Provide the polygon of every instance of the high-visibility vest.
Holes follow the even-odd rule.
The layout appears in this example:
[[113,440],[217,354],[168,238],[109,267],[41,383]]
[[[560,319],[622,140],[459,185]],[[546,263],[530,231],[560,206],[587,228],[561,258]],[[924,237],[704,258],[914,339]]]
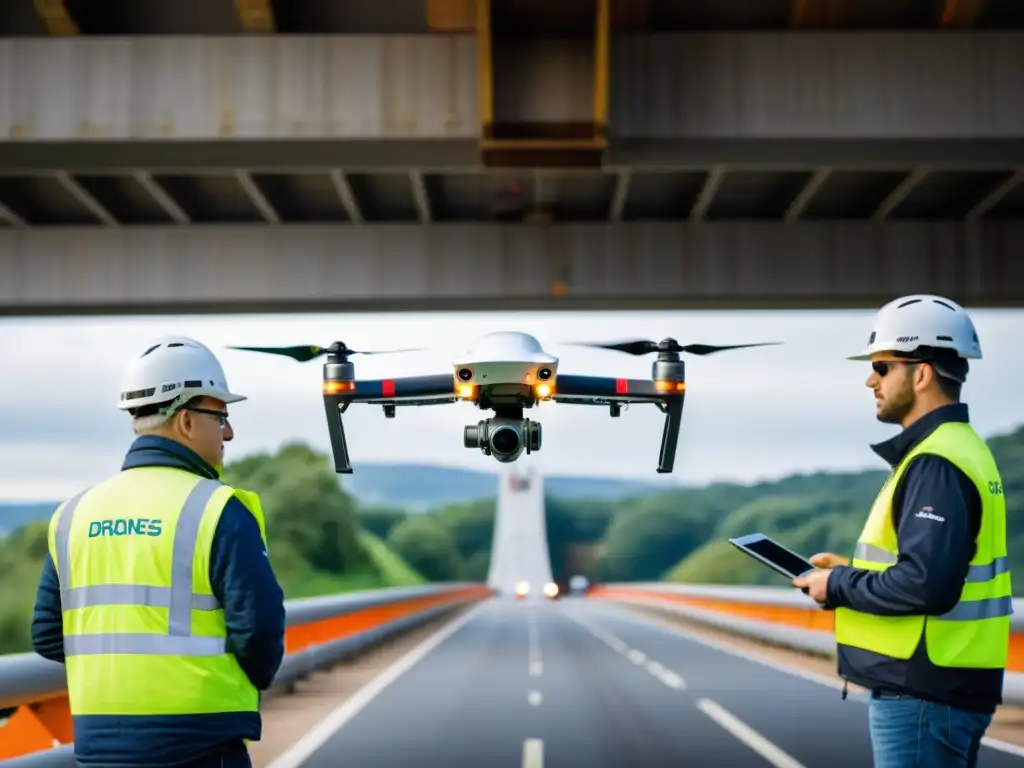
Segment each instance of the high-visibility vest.
[[224,613],[212,591],[209,575],[212,540],[223,508],[232,496],[238,497],[254,516],[266,543],[264,516],[258,496],[174,467],[141,467],[125,470],[63,503],[52,516],[48,534],[49,549],[59,577],[69,702],[72,715],[163,715],[258,711],[260,696],[227,646]]
[[[835,636],[838,643],[903,660],[909,659],[924,635],[929,660],[936,666],[963,668],[1005,668],[1007,662],[1012,608],[1011,576],[1007,554],[1006,507],[1000,474],[988,446],[968,423],[950,421],[939,426],[907,454],[886,481],[875,500],[856,546],[851,565],[858,568],[882,571],[896,563],[899,552],[892,507],[893,491],[910,461],[923,453],[943,456],[964,472],[976,485],[981,500],[982,516],[974,555],[957,605],[944,615],[885,616],[863,613],[844,607],[835,610]],[[942,515],[942,511],[926,507],[908,512],[917,516]]]

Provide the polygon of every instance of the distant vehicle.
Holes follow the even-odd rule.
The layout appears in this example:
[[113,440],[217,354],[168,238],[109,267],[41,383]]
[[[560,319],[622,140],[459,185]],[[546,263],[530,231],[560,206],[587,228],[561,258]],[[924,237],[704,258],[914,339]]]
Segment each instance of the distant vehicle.
[[578,574],[571,577],[569,582],[569,586],[571,594],[578,596],[584,595],[589,587],[589,581],[585,576]]
[[514,594],[516,599],[522,599],[530,592],[530,584],[526,581],[519,581],[515,586]]
[[548,582],[544,588],[544,592],[545,596],[552,600],[557,599],[559,593],[559,589],[558,585],[554,582]]

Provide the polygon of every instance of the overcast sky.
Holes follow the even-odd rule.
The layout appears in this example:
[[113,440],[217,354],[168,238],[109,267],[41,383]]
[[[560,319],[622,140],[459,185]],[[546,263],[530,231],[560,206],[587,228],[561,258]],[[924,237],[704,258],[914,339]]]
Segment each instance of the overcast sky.
[[[673,336],[682,342],[729,343],[784,341],[783,346],[731,351],[708,357],[688,356],[688,392],[674,482],[702,483],[716,479],[755,480],[801,471],[882,466],[867,445],[894,433],[893,427],[876,423],[865,363],[844,360],[865,344],[873,312],[683,312],[322,315],[36,319],[0,320],[0,351],[5,369],[0,379],[0,496],[5,500],[60,500],[116,471],[132,438],[127,415],[115,409],[122,366],[154,337],[167,333],[187,334],[207,344],[221,357],[231,387],[251,398],[230,408],[236,437],[228,447],[228,460],[259,450],[273,450],[286,440],[305,440],[325,452],[329,447],[320,390],[322,360],[306,363],[226,349],[231,344],[328,344],[339,337],[356,350],[428,346],[427,352],[354,358],[359,376],[376,377],[451,371],[450,358],[479,336],[492,330],[520,330],[534,334],[560,360],[563,372],[649,377],[653,355],[637,358],[619,353],[564,346],[559,342]],[[663,416],[652,406],[635,406],[614,420],[601,408],[547,404],[529,414],[543,423],[543,450],[520,460],[546,472],[655,479]],[[500,466],[477,450],[463,448],[463,427],[484,415],[469,404],[400,409],[395,420],[385,419],[379,407],[353,406],[346,416],[352,461],[414,461],[491,470]],[[985,359],[975,362],[965,392],[976,427],[986,435],[1010,430],[1024,421],[1022,342],[1024,311],[974,311]]]

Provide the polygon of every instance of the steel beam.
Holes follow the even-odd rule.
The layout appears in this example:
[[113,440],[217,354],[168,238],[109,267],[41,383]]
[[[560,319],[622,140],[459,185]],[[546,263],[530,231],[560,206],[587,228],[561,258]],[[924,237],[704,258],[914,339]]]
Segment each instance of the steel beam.
[[[0,134],[8,142],[210,141],[349,141],[435,139],[476,140],[492,116],[488,68],[478,69],[478,55],[486,54],[475,35],[92,38],[0,41],[0,71],[19,72],[0,91]],[[610,43],[609,97],[593,103],[598,113],[608,112],[610,140],[665,139],[680,141],[735,139],[812,140],[998,140],[1024,136],[1024,103],[1019,94],[1024,76],[1024,33],[806,34],[684,34],[616,36]],[[531,111],[562,114],[556,101],[584,86],[570,81],[563,89],[529,93]],[[942,87],[920,87],[922,77]]]
[[799,33],[634,35],[617,37],[612,44],[610,137],[697,139],[724,137],[775,139],[835,139],[853,137],[868,139],[980,139],[1024,136],[1024,105],[1019,84],[1024,81],[1024,33],[837,33],[808,31]]
[[257,139],[332,140],[386,139],[477,139],[476,39],[461,35],[387,36],[345,35],[308,37],[271,35],[220,37],[139,37],[0,40],[0,72],[18,72],[0,86],[0,135],[7,141],[236,141]]
[[922,223],[888,222],[710,222],[671,224],[557,225],[538,227],[507,225],[397,225],[148,227],[136,229],[79,228],[0,232],[0,314],[17,315],[258,312],[545,309],[874,307],[897,295],[919,291],[945,294],[970,306],[1024,306],[1024,223]]
[[[27,174],[57,170],[102,173],[132,172],[141,169],[156,173],[200,173],[244,168],[253,172],[297,172],[343,166],[348,174],[419,169],[426,173],[484,172],[476,140],[217,141],[81,142],[0,142],[0,173]],[[936,170],[1009,170],[1024,165],[1024,137],[999,139],[896,140],[814,139],[620,140],[611,144],[603,167],[616,171],[631,169],[658,172],[688,170],[706,171],[715,165],[730,170],[791,170],[812,171],[825,166],[837,171],[908,171],[921,165]]]

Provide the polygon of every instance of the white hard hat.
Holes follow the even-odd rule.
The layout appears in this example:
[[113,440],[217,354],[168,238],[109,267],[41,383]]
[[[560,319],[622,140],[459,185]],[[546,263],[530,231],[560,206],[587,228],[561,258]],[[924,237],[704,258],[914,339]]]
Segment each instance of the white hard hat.
[[973,323],[968,313],[957,303],[944,297],[924,294],[915,294],[896,299],[883,306],[876,315],[866,348],[861,353],[847,358],[853,360],[870,360],[873,354],[890,351],[908,354],[923,346],[939,350],[952,350],[962,359],[982,359],[979,340]]
[[238,402],[248,398],[230,391],[222,366],[216,357],[206,346],[190,338],[179,336],[165,336],[153,341],[137,356],[129,362],[121,379],[119,409],[126,410],[147,406],[161,404],[170,409],[184,403],[193,397],[208,396],[229,403]]

